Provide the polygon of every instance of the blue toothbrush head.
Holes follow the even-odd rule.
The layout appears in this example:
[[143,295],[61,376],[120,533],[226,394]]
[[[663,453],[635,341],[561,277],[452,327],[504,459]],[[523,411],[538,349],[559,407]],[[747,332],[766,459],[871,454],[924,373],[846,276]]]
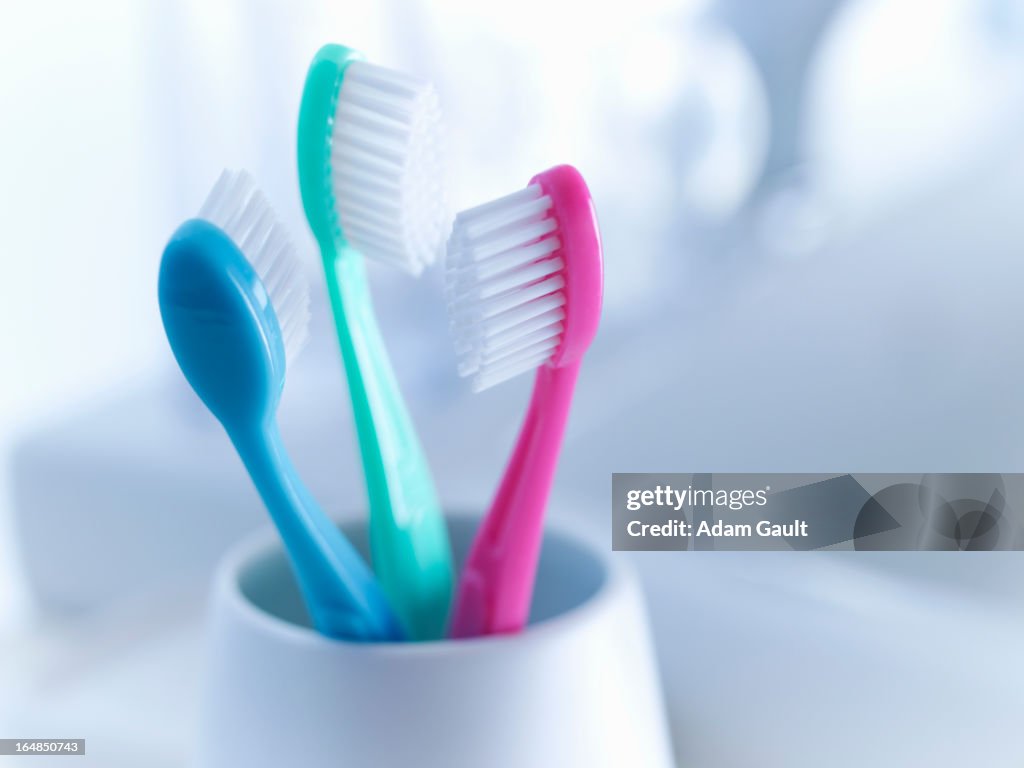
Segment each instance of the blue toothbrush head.
[[305,340],[309,316],[308,287],[283,227],[276,222],[271,209],[246,172],[224,172],[197,218],[180,225],[164,250],[159,279],[159,303],[166,334],[181,370],[206,406],[223,424],[265,423],[276,411],[284,383],[287,364],[297,353]]

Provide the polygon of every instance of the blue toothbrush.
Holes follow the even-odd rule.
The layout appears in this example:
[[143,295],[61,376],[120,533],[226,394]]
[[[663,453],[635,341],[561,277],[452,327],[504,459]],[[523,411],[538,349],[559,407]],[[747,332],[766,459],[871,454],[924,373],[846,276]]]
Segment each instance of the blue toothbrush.
[[288,365],[305,341],[309,316],[308,285],[285,230],[247,173],[224,171],[196,219],[181,224],[164,250],[159,279],[159,303],[165,331],[181,370],[202,401],[224,426],[282,537],[313,625],[325,636],[356,641],[390,641],[403,639],[403,631],[378,582],[355,549],[326,515],[302,483],[284,448],[275,419]]

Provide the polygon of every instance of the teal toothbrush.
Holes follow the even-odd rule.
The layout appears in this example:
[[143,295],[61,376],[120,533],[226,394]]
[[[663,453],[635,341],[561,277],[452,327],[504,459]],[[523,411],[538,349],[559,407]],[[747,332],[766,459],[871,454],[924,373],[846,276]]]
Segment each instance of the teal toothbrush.
[[298,122],[298,171],[305,213],[321,250],[326,281],[347,377],[369,497],[371,550],[376,573],[412,639],[437,639],[444,635],[453,587],[453,567],[445,522],[427,462],[400,393],[375,319],[362,253],[417,274],[442,251],[449,224],[440,182],[443,170],[439,155],[439,106],[431,85],[361,60],[356,52],[338,45],[326,45],[315,56],[306,79]]
[[173,235],[163,253],[159,281],[160,309],[167,337],[179,366],[198,395],[225,428],[278,529],[314,626],[328,637],[358,641],[402,640],[403,632],[381,588],[359,554],[322,510],[302,483],[285,450],[275,419],[288,364],[305,341],[308,318],[309,289],[285,231],[247,173],[224,171],[197,218],[183,223]]

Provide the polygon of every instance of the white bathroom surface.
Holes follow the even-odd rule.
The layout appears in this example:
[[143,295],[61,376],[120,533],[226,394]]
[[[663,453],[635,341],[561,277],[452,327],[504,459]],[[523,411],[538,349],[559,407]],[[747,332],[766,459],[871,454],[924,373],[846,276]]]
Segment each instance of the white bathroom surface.
[[[1012,734],[1024,715],[1024,662],[1017,651],[1024,627],[1021,605],[1004,596],[960,593],[862,567],[846,554],[633,553],[626,556],[645,574],[669,701],[673,736],[682,766],[698,768],[893,766],[1020,768]],[[186,765],[195,728],[203,659],[203,619],[195,591],[84,621],[29,631],[4,641],[4,657],[23,660],[0,710],[4,731],[35,737],[87,738],[87,754],[75,766],[179,768]],[[43,756],[32,765],[67,765]]]
[[[196,703],[201,679],[204,624],[201,593],[193,589],[174,595],[165,593],[149,604],[126,605],[91,616],[57,622],[34,619],[28,628],[0,636],[0,653],[5,657],[4,694],[0,707],[0,726],[6,738],[86,738],[86,752],[74,764],[107,768],[135,767],[178,768],[186,765],[196,727]],[[65,757],[34,755],[33,765],[67,765]],[[0,757],[0,762],[19,760],[14,757]]]

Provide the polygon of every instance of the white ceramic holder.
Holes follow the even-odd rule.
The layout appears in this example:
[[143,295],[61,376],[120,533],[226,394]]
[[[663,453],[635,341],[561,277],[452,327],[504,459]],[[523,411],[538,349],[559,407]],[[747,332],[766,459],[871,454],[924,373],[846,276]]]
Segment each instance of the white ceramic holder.
[[[674,765],[642,593],[630,569],[608,550],[566,531],[550,530],[545,534],[529,628],[515,636],[424,643],[361,645],[329,640],[310,629],[292,575],[277,540],[266,532],[244,541],[227,555],[215,576],[203,714],[196,763],[200,768],[278,768],[282,766],[384,768],[667,768]],[[453,517],[449,523],[456,560],[461,561],[477,525],[474,517]],[[346,532],[365,553],[365,527],[350,526]]]

